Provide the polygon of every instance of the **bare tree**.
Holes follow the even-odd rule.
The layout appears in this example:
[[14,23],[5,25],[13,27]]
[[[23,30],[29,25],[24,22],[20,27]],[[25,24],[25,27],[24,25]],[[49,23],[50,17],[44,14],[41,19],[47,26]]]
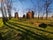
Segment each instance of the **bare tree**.
[[48,14],[50,9],[50,6],[52,2],[52,0],[46,0],[45,3],[44,7],[45,5],[44,9],[45,7],[46,16],[46,20],[48,18]]
[[6,0],[7,10],[9,15],[9,19],[11,19],[11,14],[12,4],[12,0]]
[[5,5],[5,1],[3,0],[1,0],[1,10],[3,19],[4,25],[5,23],[8,19],[7,16],[6,9],[4,3]]
[[11,18],[11,5],[12,1],[11,3],[12,0],[1,0],[1,9],[3,20],[4,24],[7,20],[8,22],[7,12],[8,10],[9,18],[10,20]]
[[4,5],[3,0],[1,2],[1,7],[2,17],[4,18],[3,6]]
[[31,0],[32,4],[33,4],[34,8],[32,8],[32,18],[34,18],[35,13],[34,13],[36,10],[36,4]]
[[[37,8],[38,18],[38,20],[42,9],[42,6],[41,1],[43,0],[37,0]],[[41,7],[40,5],[41,3]]]

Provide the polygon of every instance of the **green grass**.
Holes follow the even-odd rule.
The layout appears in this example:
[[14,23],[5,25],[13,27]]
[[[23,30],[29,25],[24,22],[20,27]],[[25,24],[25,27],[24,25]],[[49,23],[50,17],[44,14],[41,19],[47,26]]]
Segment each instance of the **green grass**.
[[[7,23],[8,25],[7,26],[9,25],[10,28],[13,28],[13,29],[18,30],[19,29],[21,32],[24,32],[24,33],[27,32],[27,34],[28,34],[31,36],[34,34],[33,31],[32,31],[29,29],[23,27],[23,26],[16,26],[16,25],[14,25],[14,24],[10,23],[9,24]],[[33,37],[35,37],[36,38],[37,36],[34,35]],[[14,26],[16,26],[15,28]],[[25,31],[22,31],[25,30]],[[35,34],[37,35],[36,33]],[[9,24],[10,24],[10,25]],[[12,25],[13,25],[13,26]],[[20,28],[20,29],[19,29]],[[39,36],[40,36],[40,35]]]
[[[49,33],[49,32],[52,32],[52,31],[49,31],[49,30],[51,30],[50,28],[49,30],[44,30],[42,31],[42,29],[39,28],[31,27],[31,26],[25,26],[25,27],[23,27],[24,26],[24,24],[17,23],[17,25],[22,26],[22,27],[32,31],[33,31],[38,34],[45,35],[46,37],[47,35],[51,34],[49,37],[53,37],[53,34]],[[30,29],[29,27],[31,27]],[[49,32],[46,31],[49,31]],[[13,25],[15,25],[13,24]],[[12,22],[13,23],[13,22]],[[16,24],[16,23],[15,24]],[[20,24],[20,25],[19,24]]]
[[13,19],[9,21],[13,22],[18,23],[31,26],[35,28],[39,28],[42,29],[53,32],[53,27],[49,26],[48,27],[44,29],[45,28],[41,28],[36,25],[38,25],[43,22],[44,23],[48,24],[52,22],[53,21],[47,20],[38,20],[36,19],[35,21],[35,19],[23,21],[23,19],[21,20],[14,19],[16,20]]
[[[18,19],[12,21],[11,19],[10,21],[18,24],[27,25],[32,27],[35,28],[41,29],[46,31],[53,32],[53,27],[48,26],[48,27],[44,29],[45,28],[41,28],[35,25],[31,24],[32,21],[34,24],[34,22],[37,23],[35,22],[42,23],[43,22],[47,24],[51,22],[53,22],[53,21],[49,20],[44,20],[40,19],[42,20],[36,20],[34,19],[30,20],[32,19],[26,20],[24,19],[20,20],[16,20]],[[40,30],[36,30],[36,31],[35,30],[30,28],[31,29],[28,28],[26,29],[33,30],[35,32],[39,32],[37,33],[40,34],[45,35],[51,38],[53,38],[53,34],[52,34],[45,32],[42,31],[42,33]],[[25,26],[24,28],[26,28]],[[25,20],[25,21],[24,22],[24,20]]]
[[[25,40],[26,40],[26,38],[29,38],[29,40],[38,40],[37,38],[39,38],[40,37],[34,34],[37,34],[41,36],[40,39],[41,37],[49,38],[50,40],[53,40],[53,34],[52,34],[53,33],[53,27],[48,26],[47,28],[41,28],[42,27],[36,26],[39,25],[39,23],[41,23],[43,22],[47,24],[53,22],[52,20],[45,20],[45,19],[43,20],[42,19],[39,19],[39,20],[38,19],[21,19],[21,20],[20,19],[15,19],[15,18],[13,18],[7,22],[6,22],[6,25],[3,24],[2,19],[0,19],[1,22],[0,22],[0,31],[2,33],[2,35],[4,37],[5,40],[16,40],[19,37],[17,36],[19,33],[21,34],[24,35]],[[49,32],[52,32],[52,33]],[[28,36],[25,35],[28,35]],[[34,36],[32,37],[32,36]],[[27,37],[25,38],[25,37]],[[35,37],[33,38],[33,37]],[[27,34],[26,34],[27,33]],[[34,39],[35,38],[35,39]]]
[[3,25],[3,22],[1,17],[0,19],[0,27],[4,26]]

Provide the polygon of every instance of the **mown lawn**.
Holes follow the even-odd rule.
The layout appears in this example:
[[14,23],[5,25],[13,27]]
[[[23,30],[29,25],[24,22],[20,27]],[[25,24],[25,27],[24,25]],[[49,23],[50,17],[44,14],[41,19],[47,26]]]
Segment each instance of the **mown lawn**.
[[0,19],[0,27],[4,26],[3,25],[3,22],[1,17]]
[[[45,20],[39,19],[40,20],[36,19],[27,19],[29,20],[25,19],[20,19],[22,20],[14,19],[14,18],[9,21],[14,22],[22,24],[27,25],[37,28],[38,28],[46,30],[53,32],[53,26],[47,26],[47,28],[43,29],[45,28],[40,28],[39,25],[39,24],[43,23],[48,24],[53,24],[53,18],[52,20],[48,19],[50,20],[47,20],[43,19]],[[12,20],[13,20],[14,21],[12,21]]]
[[[43,19],[45,20],[39,19],[40,20],[36,19],[27,19],[29,20],[25,19],[20,19],[22,20],[15,19],[9,20],[12,22],[19,24],[31,26],[31,27],[36,28],[43,30],[48,31],[53,33],[53,26],[47,26],[46,28],[42,28],[38,26],[41,22],[42,23],[48,24],[52,22],[53,22],[53,18],[52,20],[48,19],[50,20]],[[49,37],[52,37],[53,39],[53,34],[52,34],[45,32],[42,31],[41,33],[41,31],[37,30],[36,29],[37,33],[39,31],[40,33]],[[35,29],[30,29],[33,30],[35,32]],[[12,20],[13,20],[14,21],[12,21]],[[27,27],[27,29],[28,29],[28,28]]]
[[[27,19],[29,20],[25,19],[17,19],[13,18],[7,22],[6,22],[5,26],[3,23],[1,18],[0,20],[1,20],[0,24],[1,22],[0,26],[1,24],[0,29],[0,33],[2,33],[3,38],[6,40],[20,40],[18,39],[23,40],[49,40],[47,39],[52,40],[53,40],[53,25],[52,27],[50,26],[45,27],[47,28],[42,28],[38,26],[39,24],[44,22],[44,23],[48,24],[52,22],[53,22],[52,20],[45,20],[39,19],[41,20],[35,19]],[[19,37],[20,37],[20,38],[19,39]]]

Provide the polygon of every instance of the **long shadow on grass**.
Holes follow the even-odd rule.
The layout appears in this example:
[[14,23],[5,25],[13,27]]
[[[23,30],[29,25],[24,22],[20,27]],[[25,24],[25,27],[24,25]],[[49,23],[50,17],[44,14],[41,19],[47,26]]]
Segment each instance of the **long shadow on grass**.
[[1,33],[0,34],[0,40],[4,40]]
[[[13,24],[24,26],[30,28],[39,30],[45,32],[52,34],[53,34],[53,32],[51,32],[40,29],[29,26],[17,23],[12,22],[11,23],[15,23]],[[11,22],[9,22],[7,22],[9,23]]]
[[49,39],[43,36],[36,34],[35,33],[31,31],[26,29],[14,24],[15,23],[10,23],[8,24],[18,27],[16,28],[20,28],[26,31],[27,35],[32,36],[30,37],[37,38],[39,40],[49,40]]
[[[17,29],[5,23],[5,25],[12,29],[17,30],[15,31],[19,31],[26,34],[27,33],[19,29]],[[24,39],[19,39],[22,40]],[[26,36],[26,35],[25,34],[25,36]]]

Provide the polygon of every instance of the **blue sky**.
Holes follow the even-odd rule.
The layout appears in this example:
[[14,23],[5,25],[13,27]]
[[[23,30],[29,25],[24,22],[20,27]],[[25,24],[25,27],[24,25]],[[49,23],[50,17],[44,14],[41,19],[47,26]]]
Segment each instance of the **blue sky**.
[[16,0],[18,1],[14,0],[13,1],[13,8],[15,12],[16,10],[19,14],[19,16],[23,16],[21,15],[26,14],[26,12],[30,10],[34,10],[35,11],[36,7],[35,9],[36,1],[34,3],[34,0],[33,0],[34,4],[30,1],[32,0]]
[[[37,12],[39,11],[36,10],[40,10],[38,8],[38,1],[39,1],[39,6],[43,5],[45,0],[17,0],[12,0],[12,16],[14,16],[14,13],[17,12],[18,12],[19,16],[22,17],[24,13],[25,15],[29,10],[33,10],[35,12],[35,16],[37,16]],[[50,5],[52,12],[53,10],[53,3]],[[40,16],[44,14],[41,12],[39,12]],[[52,15],[53,12],[48,14]],[[42,8],[41,11],[43,11]],[[1,13],[0,15],[1,17]],[[41,2],[41,3],[40,4],[40,2]]]
[[[39,11],[36,10],[40,10],[38,8],[38,1],[39,1],[39,4],[40,6],[43,5],[45,0],[18,0],[13,0],[13,9],[19,13],[19,16],[23,16],[21,15],[26,14],[27,11],[32,10],[35,12],[35,16],[37,16],[37,12]],[[52,11],[53,11],[53,2],[50,6]],[[40,13],[39,12],[40,16],[44,14]],[[52,15],[52,13],[48,13],[51,15]],[[40,2],[41,2],[41,3],[40,4]],[[41,8],[41,10],[42,10],[42,9]]]

